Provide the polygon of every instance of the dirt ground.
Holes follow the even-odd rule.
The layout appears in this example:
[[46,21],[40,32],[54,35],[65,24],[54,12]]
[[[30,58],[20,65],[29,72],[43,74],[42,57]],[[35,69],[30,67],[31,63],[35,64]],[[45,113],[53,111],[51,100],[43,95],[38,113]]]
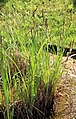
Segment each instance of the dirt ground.
[[[63,73],[59,80],[61,80],[61,82],[62,83],[58,84],[57,92],[56,90],[55,105],[55,119],[76,119],[76,60],[72,59],[73,58],[68,58],[68,60],[66,60],[66,57],[63,57],[62,62],[62,67]],[[53,64],[55,60],[53,59],[54,57],[53,55],[50,59],[51,63]],[[56,85],[57,87],[57,84]]]

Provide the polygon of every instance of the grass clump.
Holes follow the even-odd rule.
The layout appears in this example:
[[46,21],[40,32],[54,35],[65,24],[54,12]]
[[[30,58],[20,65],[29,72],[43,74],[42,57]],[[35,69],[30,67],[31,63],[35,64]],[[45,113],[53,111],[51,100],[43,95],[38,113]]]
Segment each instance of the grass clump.
[[[52,87],[54,82],[52,83],[50,71],[50,60],[48,52],[43,49],[43,47],[47,42],[48,40],[43,41],[41,45],[38,46],[40,47],[35,47],[37,42],[34,42],[34,40],[36,41],[37,40],[37,36],[35,36],[31,39],[32,41],[28,48],[25,45],[26,53],[26,54],[19,53],[19,51],[16,51],[14,48],[12,52],[12,48],[6,49],[6,52],[4,49],[3,45],[1,45],[1,57],[2,55],[1,64],[1,76],[3,85],[1,86],[3,94],[4,106],[5,110],[4,117],[9,119],[10,118],[17,118],[17,111],[18,111],[17,107],[18,103],[19,105],[23,105],[25,106],[19,108],[22,110],[24,110],[22,115],[25,115],[25,118],[32,118],[36,118],[36,116],[41,118],[44,116],[44,118],[48,116],[49,119],[51,108],[53,111],[53,104],[54,94],[53,89]],[[20,114],[18,115],[21,115],[21,112],[19,112]],[[34,116],[34,114],[36,114],[35,117]],[[12,115],[9,114],[11,113]],[[49,110],[48,108],[49,106]],[[25,110],[25,114],[24,112]]]
[[[56,57],[56,61],[53,66],[51,71],[50,64],[50,57],[48,51],[48,45],[49,43],[53,43],[57,44],[58,47],[70,44],[68,43],[68,37],[71,33],[70,40],[71,42],[71,38],[73,35],[73,40],[74,42],[75,34],[75,29],[73,29],[75,22],[71,22],[76,19],[72,19],[72,15],[74,18],[74,15],[72,11],[69,11],[70,2],[64,2],[53,1],[54,0],[47,2],[46,0],[42,2],[43,1],[23,1],[19,0],[15,1],[16,0],[11,0],[7,2],[6,2],[5,6],[1,10],[1,16],[0,20],[1,24],[0,27],[1,31],[0,46],[0,59],[1,63],[0,72],[0,83],[1,81],[0,92],[1,97],[0,100],[1,104],[0,111],[1,118],[10,119],[15,119],[20,117],[22,119],[29,119],[27,118],[36,119],[50,118],[50,115],[53,116],[53,112],[54,106],[53,108],[54,100],[55,89],[54,85],[56,81],[56,80],[61,74],[60,70],[61,68],[61,62],[63,54],[63,51],[59,52],[57,56]],[[62,6],[63,10],[59,8],[59,4]],[[65,3],[64,7],[63,3]]]

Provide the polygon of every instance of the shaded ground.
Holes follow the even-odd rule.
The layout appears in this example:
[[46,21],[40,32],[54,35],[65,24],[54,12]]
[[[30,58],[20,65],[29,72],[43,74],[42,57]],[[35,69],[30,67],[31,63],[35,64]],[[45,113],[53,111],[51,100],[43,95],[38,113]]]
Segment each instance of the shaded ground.
[[[56,84],[57,88],[58,87],[57,90],[55,100],[55,115],[56,113],[55,119],[76,119],[76,60],[72,59],[73,58],[68,58],[68,60],[66,60],[66,57],[63,57],[62,64],[62,68],[64,69],[62,69],[64,73],[63,73],[62,77],[60,77],[61,82],[60,85],[60,86]],[[51,59],[56,58],[54,56],[50,59],[53,60]],[[50,62],[53,64],[54,62],[54,60]]]

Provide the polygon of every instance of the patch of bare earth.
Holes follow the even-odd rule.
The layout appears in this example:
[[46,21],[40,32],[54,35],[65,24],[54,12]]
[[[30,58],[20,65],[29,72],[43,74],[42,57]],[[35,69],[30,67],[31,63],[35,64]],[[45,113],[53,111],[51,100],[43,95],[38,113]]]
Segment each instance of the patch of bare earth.
[[[75,60],[71,58],[68,58],[66,61],[66,57],[63,57],[62,62],[62,67],[63,73],[62,77],[60,77],[61,82],[60,84],[56,84],[57,88],[55,99],[55,119],[76,119],[76,60]],[[52,60],[54,57],[51,58],[51,63],[53,63]]]

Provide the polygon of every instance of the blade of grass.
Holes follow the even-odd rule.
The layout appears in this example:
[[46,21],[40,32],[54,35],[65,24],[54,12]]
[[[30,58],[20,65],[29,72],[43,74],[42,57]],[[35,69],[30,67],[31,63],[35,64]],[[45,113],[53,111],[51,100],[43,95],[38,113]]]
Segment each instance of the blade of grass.
[[10,119],[9,106],[9,98],[8,91],[7,82],[6,69],[5,65],[4,61],[5,63],[4,58],[5,58],[4,55],[4,50],[2,44],[2,38],[0,39],[1,41],[1,72],[3,84],[3,88],[5,100],[6,107],[7,115],[8,119]]

